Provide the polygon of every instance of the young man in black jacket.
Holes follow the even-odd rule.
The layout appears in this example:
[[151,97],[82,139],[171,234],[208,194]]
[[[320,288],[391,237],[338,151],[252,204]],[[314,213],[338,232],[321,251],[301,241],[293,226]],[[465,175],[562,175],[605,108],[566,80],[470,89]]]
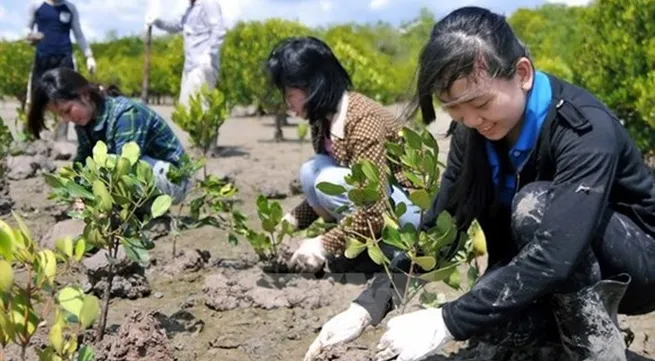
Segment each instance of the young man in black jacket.
[[[561,348],[572,360],[625,360],[626,345],[617,324],[616,314],[644,314],[655,310],[655,240],[655,182],[632,139],[610,110],[586,91],[533,68],[527,52],[503,17],[477,7],[464,7],[451,13],[436,25],[419,61],[418,95],[424,120],[435,120],[431,96],[438,95],[445,110],[457,121],[439,194],[423,227],[431,227],[444,209],[453,214],[463,230],[477,218],[488,240],[489,268],[469,292],[439,308],[425,309],[392,318],[378,345],[376,360],[419,361],[437,353],[447,341],[474,339],[498,346],[492,359],[508,359],[508,353],[525,351],[527,347],[553,345]],[[348,310],[328,322],[308,353],[307,361],[324,346],[356,338],[368,324],[377,324],[385,314],[389,293],[381,280],[376,287],[367,289]]]

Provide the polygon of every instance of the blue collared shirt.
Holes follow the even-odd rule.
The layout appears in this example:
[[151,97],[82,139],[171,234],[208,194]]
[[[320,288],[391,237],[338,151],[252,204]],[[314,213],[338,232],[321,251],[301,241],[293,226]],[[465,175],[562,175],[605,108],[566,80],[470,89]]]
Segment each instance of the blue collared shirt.
[[[536,143],[542,126],[549,110],[552,99],[552,91],[549,79],[546,74],[538,71],[535,74],[534,83],[529,95],[524,115],[524,120],[522,130],[516,143],[509,151],[509,158],[515,172],[507,175],[504,186],[499,190],[501,201],[504,205],[510,206],[516,189],[516,174],[528,157],[532,149]],[[494,183],[497,188],[500,181],[500,161],[493,145],[491,141],[487,141],[486,146]]]

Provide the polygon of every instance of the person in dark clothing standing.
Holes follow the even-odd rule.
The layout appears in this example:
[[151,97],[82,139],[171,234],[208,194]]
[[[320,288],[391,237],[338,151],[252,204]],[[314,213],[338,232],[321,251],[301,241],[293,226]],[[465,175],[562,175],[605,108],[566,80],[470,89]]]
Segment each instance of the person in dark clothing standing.
[[[655,182],[634,142],[612,111],[586,90],[535,69],[526,48],[517,38],[503,16],[478,7],[463,7],[452,12],[436,24],[420,56],[415,107],[419,107],[426,123],[435,120],[434,95],[457,124],[453,131],[448,160],[439,191],[423,227],[433,226],[438,215],[445,209],[454,216],[460,229],[466,229],[477,218],[486,236],[489,262],[487,271],[468,292],[438,308],[429,308],[391,318],[377,348],[376,360],[418,361],[434,355],[450,340],[476,339],[482,343],[494,345],[496,354],[484,359],[505,360],[530,348],[545,346],[560,350],[571,360],[626,360],[626,344],[617,323],[617,313],[632,315],[650,313],[655,307]],[[359,300],[372,315],[387,305],[382,302],[367,302]],[[339,316],[344,329],[352,326],[345,311]],[[331,332],[338,333],[338,327],[333,326]]]
[[[28,17],[26,33],[27,40],[31,42],[36,48],[34,62],[28,87],[28,98],[27,103],[31,104],[31,91],[36,88],[36,83],[46,71],[61,67],[75,69],[73,58],[73,49],[70,37],[71,30],[86,59],[86,66],[90,73],[95,73],[96,63],[91,49],[81,28],[79,14],[75,5],[66,0],[47,0],[31,2],[28,9]],[[65,131],[68,127],[64,127],[57,132]],[[33,30],[36,24],[36,31]]]

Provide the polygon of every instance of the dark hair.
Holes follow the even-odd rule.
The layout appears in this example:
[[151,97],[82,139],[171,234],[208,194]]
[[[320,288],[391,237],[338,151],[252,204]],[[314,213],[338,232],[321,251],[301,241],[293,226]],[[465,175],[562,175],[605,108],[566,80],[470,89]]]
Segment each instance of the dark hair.
[[[524,57],[529,58],[529,52],[517,37],[504,16],[492,12],[487,9],[469,6],[456,9],[434,25],[428,42],[421,51],[417,77],[417,92],[412,105],[414,114],[420,108],[423,121],[427,125],[435,120],[434,95],[449,90],[456,80],[470,76],[476,76],[476,72],[485,71],[490,78],[510,78],[515,74],[517,62]],[[460,227],[465,227],[489,207],[497,204],[497,195],[491,183],[491,169],[488,163],[485,138],[474,129],[467,128],[458,130],[466,133],[463,138],[465,144],[464,157],[461,172],[449,196],[449,208],[455,210],[455,217]],[[508,166],[506,158],[501,156],[501,167],[504,171]],[[494,144],[500,148],[503,144]],[[456,129],[450,129],[451,133]]]
[[41,77],[37,80],[31,95],[31,101],[27,118],[27,128],[30,133],[34,135],[36,139],[40,139],[40,132],[45,128],[45,121],[44,117],[46,108],[50,102],[75,100],[79,100],[82,94],[88,94],[97,112],[104,106],[104,96],[116,96],[121,95],[120,91],[117,86],[112,85],[105,89],[95,84],[90,83],[85,77],[72,69],[61,67],[46,71]]
[[283,94],[286,87],[303,89],[307,94],[307,100],[305,106],[307,117],[312,124],[326,120],[330,114],[335,113],[344,92],[352,87],[351,78],[327,44],[317,38],[310,36],[303,37],[293,37],[282,40],[269,55],[266,66],[270,80]]

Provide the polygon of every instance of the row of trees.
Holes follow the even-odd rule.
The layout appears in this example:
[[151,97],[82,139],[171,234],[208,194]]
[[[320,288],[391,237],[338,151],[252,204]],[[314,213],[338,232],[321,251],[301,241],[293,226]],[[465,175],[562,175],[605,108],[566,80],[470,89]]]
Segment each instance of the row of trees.
[[[655,16],[655,0],[637,0],[629,2],[617,0],[597,0],[587,7],[568,7],[563,5],[549,4],[533,9],[519,9],[510,16],[509,20],[519,37],[527,44],[538,67],[591,90],[619,114],[644,150],[651,149],[655,143],[655,94],[651,91],[655,86]],[[383,103],[390,103],[407,99],[411,95],[418,54],[437,18],[427,10],[422,10],[416,18],[397,26],[381,22],[374,24],[344,24],[327,27],[310,28],[298,22],[276,19],[257,21],[239,22],[228,33],[221,55],[221,86],[231,104],[254,105],[265,112],[276,112],[281,105],[279,96],[267,85],[262,66],[269,51],[282,38],[294,35],[314,35],[323,39],[330,45],[352,75],[356,88]],[[107,84],[117,84],[126,94],[140,95],[143,73],[143,41],[138,36],[113,39],[92,45],[98,62],[98,73],[94,75],[94,80]],[[177,96],[183,63],[182,40],[180,36],[164,36],[153,39],[150,93],[154,99],[164,96]],[[24,42],[0,42],[0,95],[25,99],[26,84],[33,50]],[[76,54],[78,64],[85,64],[78,50]]]

